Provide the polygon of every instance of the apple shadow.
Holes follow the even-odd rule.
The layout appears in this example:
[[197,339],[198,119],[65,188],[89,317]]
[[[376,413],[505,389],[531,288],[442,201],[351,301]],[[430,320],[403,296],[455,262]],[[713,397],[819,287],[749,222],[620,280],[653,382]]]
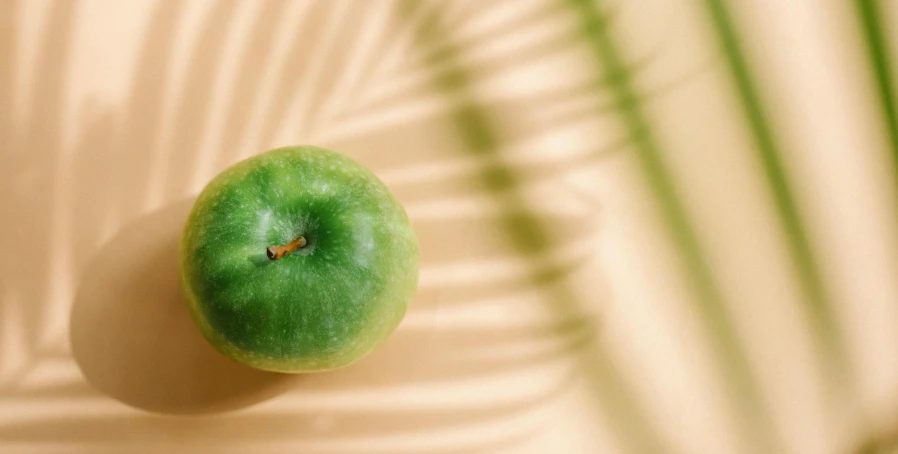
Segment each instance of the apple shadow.
[[182,295],[178,267],[178,244],[183,226],[192,205],[192,199],[171,204],[132,223],[104,246],[91,262],[77,292],[71,315],[71,344],[74,357],[89,384],[103,393],[131,406],[155,412],[174,414],[214,413],[242,408],[275,396],[286,390],[293,376],[251,369],[227,358],[215,350],[204,338],[191,319]]

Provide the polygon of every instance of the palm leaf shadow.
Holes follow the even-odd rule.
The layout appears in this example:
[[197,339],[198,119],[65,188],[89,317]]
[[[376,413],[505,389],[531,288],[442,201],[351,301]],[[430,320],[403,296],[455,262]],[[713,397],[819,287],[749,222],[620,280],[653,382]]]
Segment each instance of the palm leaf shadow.
[[589,46],[600,70],[612,75],[610,83],[615,94],[617,108],[621,119],[633,135],[636,156],[659,207],[669,233],[676,246],[697,297],[696,302],[717,357],[731,394],[736,404],[732,410],[743,423],[743,441],[757,444],[758,452],[781,452],[782,443],[767,409],[763,404],[762,394],[742,343],[738,337],[731,316],[726,309],[725,298],[718,284],[695,230],[687,216],[673,177],[663,157],[661,145],[652,132],[651,124],[643,111],[640,97],[625,62],[622,52],[609,31],[607,21],[591,2],[574,0],[569,2],[572,12],[579,17],[582,35]]
[[[110,169],[121,172],[115,177],[117,191],[103,217],[115,224],[146,207],[145,201],[157,196],[152,189],[165,161],[156,161],[165,153],[174,164],[176,151],[188,163],[185,168],[162,171],[162,178],[184,187],[188,176],[195,173],[197,149],[186,145],[197,144],[209,117],[207,107],[189,105],[184,101],[175,106],[175,131],[168,143],[157,140],[163,127],[163,92],[167,90],[167,70],[173,44],[172,35],[182,11],[180,3],[163,3],[157,8],[150,26],[128,100],[127,116],[120,122],[114,114],[89,110],[85,121],[87,133],[75,150],[88,158],[73,169],[80,188],[75,192],[85,197],[73,211],[80,212],[103,184],[101,178],[94,184],[85,182],[114,148],[120,153]],[[560,322],[557,326],[501,330],[489,329],[446,332],[442,344],[445,357],[457,355],[439,368],[429,368],[419,364],[421,383],[442,382],[507,373],[543,365],[580,349],[592,336],[591,324],[579,319]],[[60,428],[59,423],[81,427],[87,435],[113,440],[116,426],[121,422],[132,429],[158,437],[159,430],[180,433],[184,421],[164,418],[138,418],[94,415],[62,418],[45,418],[4,427],[4,439],[43,442],[50,433],[70,434],[73,442],[86,442],[89,437],[79,438]],[[558,386],[521,399],[516,405],[487,400],[481,408],[443,408],[404,414],[396,418],[384,418],[383,430],[403,433],[425,421],[423,428],[437,429],[455,424],[475,425],[482,421],[512,417],[535,407],[564,389],[563,381]],[[213,52],[191,65],[202,65],[188,71],[188,80],[179,91],[183,98],[210,100],[205,82],[210,82],[219,60]],[[208,25],[210,20],[228,23],[232,12],[216,9],[207,16],[207,24],[194,49],[213,50],[226,28]],[[536,269],[530,274],[501,282],[499,289],[488,286],[476,287],[473,295],[494,295],[503,289],[521,289],[516,283],[528,278],[555,279],[566,269]],[[93,399],[98,396],[85,387],[57,383],[44,388],[40,396],[56,395],[77,396]],[[92,223],[80,216],[75,222],[83,225],[85,243],[80,246],[85,253],[100,235],[104,221]],[[367,420],[394,411],[386,407],[369,413],[350,411],[345,419],[364,434]],[[535,335],[548,337],[552,340],[531,353],[508,352]],[[296,439],[305,433],[296,431],[296,424],[308,418],[310,414],[290,413],[294,416],[279,434],[285,439]],[[214,419],[197,419],[195,426],[205,438],[218,426]],[[367,381],[330,374],[328,381],[354,387],[363,386]],[[320,382],[299,387],[317,393],[339,390]],[[399,333],[398,345],[406,345],[419,336],[413,331]],[[145,156],[148,164],[128,173],[119,171]],[[453,344],[450,340],[467,338],[478,340],[475,344]],[[37,398],[33,392],[16,393],[15,398]],[[525,434],[517,434],[508,438],[516,440],[535,431],[529,427]],[[447,292],[436,291],[433,298],[444,298]],[[197,131],[185,131],[185,124],[196,126]],[[96,207],[88,207],[87,212],[97,214]],[[235,415],[234,426],[240,426],[240,418]],[[525,235],[528,228],[517,227]],[[148,166],[152,172],[141,173]],[[109,141],[119,145],[110,148]],[[512,215],[502,222],[511,222]],[[117,132],[114,126],[123,125]]]
[[[518,178],[518,183],[524,185],[541,180],[548,181],[573,171],[591,167],[603,160],[632,146],[632,134],[627,133],[620,137],[599,148],[582,153],[573,153],[550,160],[530,158],[500,161],[490,157],[474,160],[467,159],[457,163],[447,161],[445,157],[434,158],[432,162],[419,162],[423,167],[439,166],[447,170],[435,175],[424,171],[420,177],[390,183],[391,189],[401,194],[405,203],[444,197],[450,185],[476,192],[482,171],[491,171],[495,167],[507,166]],[[527,121],[517,126],[518,132],[504,140],[504,146],[511,147],[523,144],[550,131],[592,124],[598,116],[611,116],[616,114],[616,103],[612,100],[595,100],[595,86],[599,85],[606,91],[612,74],[601,74],[598,78],[586,82],[496,101],[482,101],[483,106],[491,110],[510,112],[526,111],[531,105],[540,105],[553,112],[536,121]],[[709,68],[710,59],[673,80],[648,89],[643,97],[647,102],[665,96]],[[397,170],[405,174],[415,167],[409,165],[416,156],[406,156],[397,152],[392,158],[378,160],[373,166],[380,172],[388,173]],[[628,67],[628,71],[634,72],[646,67],[657,53],[657,49]],[[369,131],[347,133],[338,136],[340,142],[359,135],[365,135],[366,141],[372,142]],[[416,122],[405,120],[403,127],[408,130],[403,136],[413,135],[420,129]],[[531,54],[519,53],[518,57],[528,62]],[[358,114],[354,113],[349,117],[340,117],[349,122]],[[415,98],[411,95],[402,101],[406,104]],[[574,107],[567,106],[572,99],[578,102]],[[449,171],[455,164],[460,168],[456,171]],[[516,188],[496,187],[497,191]],[[415,120],[426,120],[423,114]],[[407,147],[411,154],[415,147]],[[442,115],[437,111],[432,115]],[[591,101],[584,105],[583,100]]]
[[[417,41],[424,45],[434,45],[444,50],[437,54],[443,61],[444,71],[436,74],[433,83],[436,88],[456,103],[449,116],[467,150],[477,156],[488,156],[498,152],[502,138],[486,110],[477,102],[471,92],[471,76],[458,62],[459,49],[453,47],[447,32],[442,25],[439,11],[435,11],[419,24],[414,24]],[[660,453],[669,451],[667,444],[645,413],[633,390],[616,369],[601,344],[594,342],[579,352],[578,368],[589,378],[597,400],[608,412],[608,421],[613,427],[619,443],[631,451]],[[507,233],[507,240],[525,257],[535,261],[553,246],[551,236],[536,215],[529,211],[522,195],[513,191],[494,194],[504,206],[509,206],[528,214],[523,218],[505,218],[500,223]],[[551,304],[555,313],[573,316],[584,313],[583,304],[571,289],[562,284],[545,290],[545,301]],[[506,168],[497,167],[481,173],[481,186],[492,193],[497,188],[512,188],[517,186],[517,177]],[[403,2],[399,13],[410,16],[419,6],[413,2]]]
[[287,0],[275,0],[266,2],[259,13],[240,56],[241,65],[235,80],[230,101],[225,111],[227,112],[221,140],[222,148],[217,157],[215,169],[219,169],[234,162],[244,146],[254,106],[260,96],[264,75],[272,56],[273,43],[278,31],[283,27],[287,16],[285,12],[288,5]]
[[[16,77],[14,64],[17,56],[17,37],[18,29],[16,21],[18,5],[16,0],[4,2],[0,7],[0,96],[7,101],[0,108],[0,143],[6,151],[12,149],[15,144],[13,134],[14,134],[15,114],[12,107],[15,96]],[[8,171],[8,166],[3,166],[3,171]]]
[[[384,77],[390,81],[386,88],[375,92],[360,101],[352,113],[361,115],[380,110],[410,97],[428,92],[430,82],[436,74],[446,71],[446,66],[451,65],[452,59],[446,57],[452,55],[454,47],[474,49],[479,45],[493,41],[514,31],[543,26],[547,17],[558,10],[550,4],[501,23],[461,40],[449,48],[435,46],[420,55],[416,55],[411,69],[405,66],[386,68]],[[509,68],[515,63],[526,59],[532,62],[555,55],[564,50],[571,50],[571,34],[564,31],[533,43],[471,59],[466,64],[477,65],[479,78],[487,78]]]
[[308,59],[304,56],[313,52],[316,40],[306,38],[316,36],[322,31],[327,21],[326,18],[330,11],[324,2],[311,2],[308,7],[302,22],[295,26],[296,31],[291,39],[292,45],[282,63],[276,71],[278,75],[272,97],[272,103],[263,115],[266,120],[262,125],[257,143],[265,147],[273,146],[273,141],[287,113],[301,86],[301,79],[305,73]]
[[[41,310],[51,307],[55,310],[64,301],[51,301],[47,290],[63,275],[74,274],[76,278],[82,262],[96,250],[104,230],[114,229],[117,223],[139,210],[150,185],[145,170],[156,151],[155,143],[161,129],[162,103],[171,45],[181,7],[180,2],[165,2],[159,5],[150,22],[147,43],[141,51],[127,102],[129,106],[124,121],[119,120],[120,115],[89,103],[81,109],[82,117],[80,142],[69,150],[77,158],[70,164],[60,168],[66,149],[60,137],[61,116],[64,111],[61,98],[68,72],[68,49],[73,44],[70,36],[74,18],[80,7],[80,2],[55,1],[47,16],[44,35],[41,39],[35,73],[39,75],[33,83],[28,105],[35,109],[26,120],[23,137],[11,147],[13,154],[19,153],[28,160],[20,165],[0,166],[18,175],[26,175],[34,171],[22,166],[39,164],[46,167],[38,172],[50,181],[44,190],[53,191],[53,182],[57,185],[70,181],[71,187],[61,192],[71,192],[69,206],[57,206],[48,201],[30,200],[26,206],[10,204],[18,218],[24,213],[41,213],[34,206],[55,210],[54,216],[72,224],[63,226],[70,236],[66,245],[45,244],[55,250],[32,252],[25,261],[17,263],[17,269],[32,276],[44,276],[43,282],[32,282],[24,278],[12,280],[25,290],[9,289],[17,295],[12,303],[22,306],[24,318],[32,321],[24,331],[33,336],[23,342],[32,349],[26,369],[15,375],[8,391],[12,392],[21,380],[27,379],[28,372],[53,353],[55,346],[37,342],[47,328]],[[71,249],[65,256],[71,259],[51,277],[48,262],[59,262],[56,251]],[[17,191],[3,191],[3,195],[41,197],[42,191],[17,187]],[[48,220],[29,231],[29,235],[50,236],[45,230],[55,223]],[[39,259],[47,260],[41,267],[49,270],[45,273],[31,269],[26,262]],[[34,242],[16,241],[15,246],[5,249],[13,253],[16,247],[34,247]]]
[[[198,449],[208,449],[213,438],[224,446],[259,447],[288,442],[296,449],[325,453],[340,453],[359,452],[358,448],[338,448],[353,439],[366,439],[364,451],[386,449],[393,453],[462,453],[493,452],[507,447],[510,442],[519,442],[527,437],[527,432],[519,431],[488,440],[466,440],[444,441],[438,446],[420,447],[396,445],[375,437],[395,432],[399,427],[402,432],[410,435],[453,426],[478,426],[505,415],[527,411],[535,401],[541,401],[558,392],[557,387],[545,395],[528,397],[498,405],[493,404],[467,410],[465,418],[460,420],[458,411],[454,409],[439,412],[429,411],[423,415],[416,411],[395,409],[389,413],[366,410],[319,409],[315,412],[273,412],[199,419],[162,419],[150,416],[136,415],[128,417],[97,415],[88,416],[75,420],[63,417],[49,418],[40,425],[21,423],[0,427],[0,438],[20,443],[46,440],[46,430],[51,430],[57,442],[93,445],[98,443],[123,448],[139,443],[146,447],[158,441],[160,432],[177,434],[177,446],[167,445],[166,452],[194,452]],[[338,426],[329,425],[326,421],[340,421]],[[260,432],[266,435],[264,440],[259,439]]]
[[[0,154],[0,177],[6,182],[13,182],[13,161],[10,150],[16,150],[16,126],[14,106],[16,81],[15,66],[17,51],[18,28],[16,20],[18,7],[18,2],[14,0],[0,3],[0,96],[8,101],[0,105],[0,146],[7,152]],[[18,322],[18,308],[12,308],[15,303],[13,291],[5,282],[0,281],[0,332],[15,333],[12,324]],[[0,219],[12,219],[14,211],[12,191],[0,191]],[[0,344],[0,359],[0,371],[6,372],[7,368],[13,368],[17,366],[8,362],[13,355],[12,350],[16,347]],[[0,250],[12,251],[10,235],[0,235]],[[5,276],[11,275],[4,261],[0,266],[0,271]]]
[[368,21],[372,11],[377,5],[369,4],[359,7],[357,3],[350,0],[345,0],[338,10],[334,5],[331,9],[336,9],[335,16],[340,18],[332,27],[330,40],[318,44],[327,48],[327,52],[321,57],[315,73],[308,76],[307,88],[304,92],[302,119],[306,126],[300,130],[306,131],[319,141],[317,133],[321,130],[323,125],[329,125],[330,118],[326,117],[328,107],[334,107],[329,105],[328,98],[333,98],[338,88],[342,87],[340,75],[354,56],[353,52],[358,50],[361,39],[361,31]]
[[833,298],[823,280],[822,274],[793,190],[783,163],[783,151],[775,136],[775,132],[767,116],[764,101],[743,49],[743,45],[731,17],[728,6],[718,0],[707,0],[705,4],[731,74],[758,152],[758,160],[763,164],[764,174],[773,196],[777,212],[804,295],[802,308],[811,323],[813,333],[830,375],[835,381],[832,385],[838,393],[853,394],[856,379],[850,365],[844,337],[835,312]]
[[878,0],[854,0],[860,26],[864,36],[869,62],[875,76],[879,97],[882,119],[885,125],[892,150],[893,177],[896,181],[895,188],[898,192],[898,107],[895,103],[894,70],[891,60],[891,50],[886,32],[887,24]]
[[[187,80],[180,90],[182,101],[175,106],[175,131],[168,142],[159,141],[163,127],[164,95],[174,36],[181,14],[183,3],[164,2],[156,9],[135,76],[118,147],[120,160],[115,170],[127,169],[129,163],[138,169],[153,168],[153,172],[120,172],[115,179],[116,197],[104,216],[114,224],[145,208],[145,200],[156,196],[153,177],[162,175],[161,181],[174,182],[175,192],[182,192],[196,172],[199,144],[209,119],[210,87],[221,61],[215,48],[227,31],[233,11],[222,8],[209,13],[193,54]],[[548,327],[501,330],[446,331],[444,338],[478,340],[474,346],[444,341],[437,342],[446,356],[459,355],[439,368],[423,367],[415,379],[425,384],[526,370],[572,353],[591,354],[592,323],[577,316]],[[181,419],[92,416],[81,418],[50,419],[15,425],[4,433],[22,440],[43,441],[47,433],[57,431],[79,442],[113,439],[119,425],[143,434],[183,433]],[[445,298],[455,304],[528,289],[522,283],[534,279],[534,287],[541,288],[553,299],[566,302],[577,299],[562,281],[566,274],[575,268],[583,258],[558,266],[534,266],[529,272],[492,285],[480,285],[452,294],[453,288],[424,289],[424,300]],[[533,399],[522,399],[526,405],[505,405],[488,400],[486,408],[443,409],[409,413],[383,419],[383,432],[413,433],[414,422],[422,419],[424,429],[438,429],[459,423],[472,424],[509,417],[539,405],[557,394],[550,392]],[[74,168],[77,183],[82,184],[77,212],[97,213],[95,208],[87,206],[101,183],[87,184],[96,163],[109,156],[109,135],[102,132],[120,123],[113,114],[88,110],[87,128],[89,132],[77,149],[78,155],[92,156]],[[501,226],[515,247],[525,250],[524,257],[535,262],[558,243],[548,241],[541,223],[549,221],[524,209],[520,214],[511,209],[499,219],[486,221]],[[490,128],[484,111],[472,101],[452,116],[478,157],[493,156],[498,146],[498,138],[483,140],[481,132]],[[626,400],[618,391],[627,387],[602,358],[597,365],[588,365],[610,391],[604,403],[618,409],[612,412],[634,420],[617,422],[622,431],[635,431],[634,439],[644,435]],[[514,207],[523,207],[517,189],[522,183],[521,175],[500,163],[484,167],[474,174],[484,187],[503,200],[515,200]],[[281,73],[271,118],[279,119],[297,92],[298,82],[291,77],[300,72],[302,44],[295,45],[284,65],[294,65],[294,70]],[[258,72],[239,72],[234,97],[225,118],[226,124],[239,124],[245,116],[232,110],[256,104],[256,97],[249,94],[260,83]],[[237,415],[223,426],[217,426],[218,418],[199,419],[189,426],[197,430],[197,439],[223,434],[213,427],[231,428],[240,436],[241,415]],[[535,334],[559,341],[542,347],[539,353],[515,356],[501,353],[528,340]],[[275,434],[285,440],[295,440],[309,434],[295,429],[310,417],[310,413],[292,412],[284,417],[289,423]],[[369,421],[393,410],[381,409],[369,412],[346,412],[350,427],[358,426],[357,434],[369,434],[361,421]],[[84,233],[82,250],[87,251],[100,233],[102,221],[93,226],[84,218],[77,218]],[[368,382],[350,374],[327,376],[330,381],[349,387],[362,387]],[[57,385],[44,391],[70,395],[80,388],[87,396],[96,396],[84,387]],[[318,393],[336,391],[321,383],[307,383],[299,388]],[[412,330],[399,333],[398,345],[406,345],[420,334]],[[88,436],[81,438],[62,428],[62,423],[80,427]],[[225,137],[246,137],[245,128],[235,131],[225,127]],[[647,451],[655,448],[649,439],[633,443]],[[272,126],[264,126],[263,141],[277,130]],[[467,80],[451,90],[466,91]],[[165,155],[172,168],[165,168],[166,161],[153,161]],[[453,52],[439,55],[441,59],[453,59]],[[198,105],[190,105],[187,100],[205,100]],[[263,35],[255,35],[261,44],[268,41]],[[252,55],[250,43],[243,55]],[[235,441],[251,443],[249,436]],[[452,63],[442,69],[454,72]],[[554,45],[546,48],[547,53],[556,49]],[[494,346],[500,353],[490,353]],[[582,93],[575,89],[570,96]]]
[[[893,169],[892,168],[895,190],[898,195],[898,106],[896,106],[894,81],[895,69],[892,61],[893,49],[889,42],[887,17],[878,0],[854,0],[859,25],[865,42],[868,61],[875,79],[881,115],[881,121],[885,126],[892,154],[891,158]],[[893,429],[883,432],[872,431],[853,452],[857,454],[893,453],[898,446],[898,430]]]
[[[0,171],[11,184],[9,190],[0,191],[0,206],[15,222],[4,237],[8,237],[3,250],[8,257],[18,257],[15,261],[4,261],[4,275],[10,278],[3,283],[3,305],[15,305],[4,309],[18,314],[22,319],[10,321],[23,325],[23,345],[29,349],[27,356],[32,356],[40,350],[47,334],[45,326],[49,313],[46,303],[54,288],[54,271],[53,248],[58,248],[55,225],[60,222],[56,197],[59,192],[58,176],[62,171],[62,118],[65,105],[65,91],[71,53],[71,37],[75,28],[74,18],[78,2],[58,1],[49,6],[38,44],[34,76],[26,99],[30,108],[23,117],[26,123],[13,129],[13,121],[17,116],[12,102],[4,102],[4,138],[10,147],[4,150],[5,163]],[[9,67],[2,68],[8,84],[14,83],[15,68],[9,60]],[[22,365],[22,369],[12,374],[12,381],[26,374],[35,366],[31,363]],[[4,43],[14,47],[16,28],[10,26]],[[7,3],[11,20],[15,19],[16,3]],[[25,238],[40,238],[42,242],[29,241]],[[3,88],[11,90],[12,85]],[[8,52],[10,57],[16,52]]]
[[[176,33],[184,13],[185,3],[180,0],[160,3],[154,10],[137,57],[137,66],[130,82],[130,89],[125,102],[126,109],[116,146],[117,153],[114,167],[106,171],[115,175],[111,206],[105,208],[105,217],[102,221],[116,227],[123,221],[129,219],[144,209],[151,198],[152,178],[155,159],[159,156],[165,122],[165,94],[169,87],[169,75],[173,53],[176,45]],[[87,174],[78,180],[90,179]]]
[[239,4],[235,2],[216,2],[212,6],[205,19],[202,30],[192,51],[185,81],[176,99],[178,100],[173,117],[174,131],[164,149],[158,152],[158,156],[165,158],[157,171],[163,175],[156,180],[165,184],[153,190],[167,195],[169,199],[186,196],[196,176],[200,158],[198,152],[211,115],[213,90],[223,57],[225,39],[231,30]]

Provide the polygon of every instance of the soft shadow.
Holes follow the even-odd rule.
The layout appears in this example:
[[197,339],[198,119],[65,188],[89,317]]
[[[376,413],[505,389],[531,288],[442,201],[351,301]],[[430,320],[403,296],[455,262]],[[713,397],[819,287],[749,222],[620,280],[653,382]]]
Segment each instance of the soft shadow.
[[291,380],[289,375],[260,371],[243,366],[224,357],[205,340],[191,319],[185,305],[179,280],[177,246],[192,200],[186,200],[168,206],[139,219],[127,227],[104,247],[91,262],[78,290],[71,317],[71,343],[74,356],[88,382],[101,392],[131,406],[156,412],[179,414],[210,413],[238,409],[264,400],[283,392]]

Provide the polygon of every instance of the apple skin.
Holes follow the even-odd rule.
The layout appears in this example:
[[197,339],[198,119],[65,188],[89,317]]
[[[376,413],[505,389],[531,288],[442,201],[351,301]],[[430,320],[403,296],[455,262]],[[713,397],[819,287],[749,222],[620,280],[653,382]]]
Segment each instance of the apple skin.
[[[181,280],[190,314],[208,341],[226,356],[254,368],[290,373],[322,371],[346,366],[368,354],[397,327],[416,288],[418,273],[418,242],[405,211],[383,183],[371,172],[347,157],[320,147],[303,146],[275,149],[237,163],[214,178],[199,195],[188,218],[179,248]],[[286,245],[301,235],[308,241],[305,246],[275,261],[266,256],[267,247]]]

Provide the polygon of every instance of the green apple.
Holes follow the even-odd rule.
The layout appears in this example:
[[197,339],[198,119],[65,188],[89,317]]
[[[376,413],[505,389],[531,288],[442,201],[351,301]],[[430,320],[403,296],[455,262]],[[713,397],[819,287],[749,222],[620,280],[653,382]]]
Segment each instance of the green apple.
[[191,210],[180,244],[180,268],[183,287],[191,316],[209,342],[224,355],[254,368],[284,372],[313,372],[346,366],[370,352],[397,327],[416,288],[418,272],[418,242],[405,211],[381,181],[364,167],[343,155],[321,148],[305,146],[275,149],[235,164],[214,178],[202,191]]

